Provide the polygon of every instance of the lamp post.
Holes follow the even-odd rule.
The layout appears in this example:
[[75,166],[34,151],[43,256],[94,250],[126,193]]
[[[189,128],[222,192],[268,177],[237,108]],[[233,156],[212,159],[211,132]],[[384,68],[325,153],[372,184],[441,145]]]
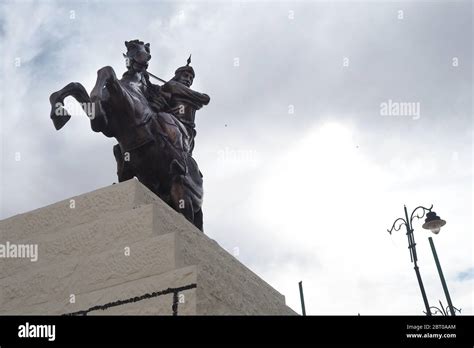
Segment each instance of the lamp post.
[[300,297],[302,310],[302,315],[305,316],[306,316],[305,304],[304,299],[303,288],[302,281],[300,281],[299,284]]
[[[411,260],[414,264],[414,267],[417,277],[426,310],[426,315],[431,316],[432,314],[431,309],[446,315],[449,311],[444,309],[440,300],[442,311],[436,307],[430,307],[426,295],[417,264],[416,245],[414,238],[412,224],[414,218],[421,219],[426,215],[425,223],[421,226],[425,229],[429,230],[434,234],[438,234],[442,226],[446,225],[446,221],[441,219],[433,210],[432,212],[433,204],[431,207],[427,208],[420,206],[414,209],[409,219],[406,206],[404,206],[405,218],[398,218],[393,224],[391,229],[387,230],[391,235],[391,232],[400,230],[401,226],[405,225],[407,232],[408,241],[410,252]],[[432,238],[428,237],[430,245],[447,301],[450,314],[454,316],[456,311],[461,312],[453,306],[437,254]]]
[[[444,310],[442,303],[440,302],[441,307],[442,311],[440,312],[446,315],[450,314],[455,317],[455,312],[459,310],[453,306],[449,292],[442,270],[435,247],[432,237],[428,238],[433,255],[445,295],[448,305],[447,310]],[[434,234],[438,234],[440,232],[440,228],[446,224],[446,221],[437,216],[435,212],[429,211],[426,215],[425,223],[422,226],[424,229],[429,230]],[[439,308],[433,307],[437,310]]]
[[[399,231],[403,225],[406,227],[406,233],[408,240],[408,247],[410,252],[411,262],[414,263],[414,268],[426,310],[426,315],[430,316],[432,315],[426,294],[421,277],[417,261],[416,245],[413,232],[412,223],[415,217],[419,218],[423,217],[426,211],[431,211],[432,205],[429,209],[421,206],[415,208],[411,214],[410,218],[408,218],[408,214],[406,206],[404,205],[405,218],[399,218],[395,220],[390,230],[387,230],[391,235],[392,231]],[[414,213],[421,209],[423,215],[416,215]]]

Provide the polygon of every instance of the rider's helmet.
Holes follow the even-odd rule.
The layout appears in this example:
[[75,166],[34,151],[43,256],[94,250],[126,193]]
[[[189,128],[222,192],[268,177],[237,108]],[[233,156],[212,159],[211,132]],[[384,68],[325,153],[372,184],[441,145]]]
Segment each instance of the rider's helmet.
[[180,67],[175,71],[175,75],[173,78],[173,80],[180,82],[184,84],[189,88],[192,84],[195,74],[194,69],[189,65],[191,62],[191,55],[190,55],[187,61],[187,65]]

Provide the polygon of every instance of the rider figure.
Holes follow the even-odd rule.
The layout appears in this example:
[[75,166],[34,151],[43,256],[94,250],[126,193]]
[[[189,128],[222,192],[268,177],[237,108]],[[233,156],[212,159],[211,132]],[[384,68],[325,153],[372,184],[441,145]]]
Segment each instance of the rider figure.
[[[195,114],[203,105],[207,105],[210,100],[208,95],[194,91],[190,88],[193,82],[195,75],[194,69],[189,65],[191,62],[191,55],[187,61],[187,65],[180,67],[175,71],[175,75],[172,79],[161,86],[151,83],[147,72],[148,62],[151,59],[149,43],[145,45],[146,53],[136,50],[136,44],[143,43],[135,39],[134,41],[126,42],[127,52],[124,56],[127,61],[127,72],[123,75],[137,85],[143,92],[152,109],[156,112],[166,112],[171,114],[175,117],[183,124],[186,131],[189,142],[189,155],[191,155],[194,147],[194,139],[196,135],[195,124]],[[114,152],[117,162],[120,181],[129,179],[127,166],[123,159],[123,155],[120,150],[119,145],[114,146]]]
[[160,87],[160,91],[158,99],[154,98],[154,102],[163,104],[163,99],[166,99],[167,105],[162,111],[170,113],[176,117],[186,128],[189,138],[190,150],[189,152],[191,156],[194,146],[194,139],[196,135],[195,124],[195,112],[209,103],[210,99],[208,95],[194,91],[190,88],[193,82],[195,75],[194,69],[189,65],[191,61],[191,55],[187,61],[187,65],[179,68],[175,71],[175,76],[169,81]]

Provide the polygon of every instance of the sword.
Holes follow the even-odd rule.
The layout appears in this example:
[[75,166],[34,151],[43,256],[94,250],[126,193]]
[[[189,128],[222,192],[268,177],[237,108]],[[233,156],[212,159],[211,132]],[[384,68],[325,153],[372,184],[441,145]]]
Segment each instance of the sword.
[[164,80],[153,74],[148,71],[147,72],[150,76],[163,83],[167,83],[168,82]]
[[[147,72],[150,76],[163,83],[167,83],[169,81],[166,81],[155,75],[147,71]],[[187,60],[187,64],[186,67],[187,65],[188,67],[191,62],[191,53],[189,57]],[[126,57],[125,54],[124,56]]]

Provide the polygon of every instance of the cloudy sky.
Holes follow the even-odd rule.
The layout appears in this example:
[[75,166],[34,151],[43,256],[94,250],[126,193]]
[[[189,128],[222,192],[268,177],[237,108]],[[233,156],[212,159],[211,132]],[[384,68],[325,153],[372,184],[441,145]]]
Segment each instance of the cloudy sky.
[[[307,314],[422,314],[424,308],[403,231],[389,235],[386,230],[397,217],[402,217],[404,203],[410,211],[418,205],[430,206],[448,222],[439,235],[433,236],[455,307],[474,315],[474,286],[472,179],[472,5],[470,1],[440,2],[405,2],[235,1],[231,2],[105,1],[0,1],[1,68],[0,73],[0,195],[0,219],[112,184],[117,179],[112,147],[116,142],[90,130],[88,120],[79,111],[61,132],[56,132],[49,118],[49,95],[73,80],[92,90],[98,68],[110,64],[119,75],[124,71],[124,40],[138,39],[151,43],[152,56],[149,71],[165,79],[192,54],[196,75],[194,89],[211,95],[211,104],[198,112],[195,157],[204,175],[206,192],[204,208],[206,233],[286,296],[288,305],[300,312],[298,281],[303,280]],[[428,241],[430,233],[422,229],[420,219],[414,223],[421,274],[431,304],[446,303]],[[397,115],[393,106],[412,102],[413,109]],[[385,105],[391,105],[389,113],[383,111]]]

